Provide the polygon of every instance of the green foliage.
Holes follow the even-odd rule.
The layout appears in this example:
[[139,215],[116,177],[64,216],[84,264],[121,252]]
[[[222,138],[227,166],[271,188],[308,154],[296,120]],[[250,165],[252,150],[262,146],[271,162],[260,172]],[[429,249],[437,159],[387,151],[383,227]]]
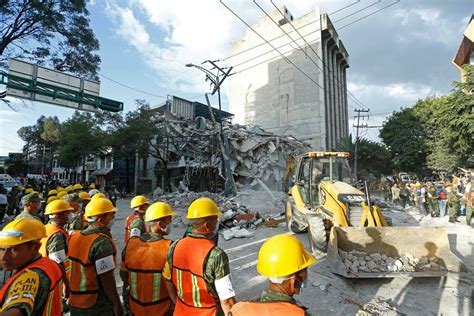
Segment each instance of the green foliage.
[[453,83],[454,89],[450,95],[419,100],[412,108],[403,109],[399,112],[395,112],[388,118],[380,132],[380,136],[391,152],[396,168],[400,171],[414,172],[421,175],[428,174],[428,170],[445,171],[452,171],[458,166],[463,167],[467,166],[469,161],[474,155],[474,115],[472,111],[474,104],[474,95],[466,92],[474,91],[474,66],[467,65],[463,68],[466,72],[466,82],[462,83],[458,82]]
[[420,120],[414,113],[413,108],[408,108],[392,114],[384,123],[379,135],[391,154],[395,169],[402,171],[417,173],[426,173],[426,158],[427,154],[426,141],[426,134],[423,128]]
[[8,172],[11,176],[25,176],[26,174],[27,166],[25,162],[21,153],[10,153],[8,158],[5,163],[6,168]]
[[56,117],[48,117],[44,122],[43,126],[42,131],[40,134],[40,137],[45,143],[46,144],[51,147],[55,147],[59,145],[61,141],[62,136],[61,129],[61,123],[60,123],[58,118]]
[[104,135],[99,126],[100,126],[91,114],[77,111],[73,115],[73,116],[62,124],[63,136],[61,146],[59,150],[59,160],[61,165],[65,167],[74,167],[80,160],[80,158],[84,159],[88,155],[100,152],[100,150],[104,150],[106,146],[103,141]]
[[6,61],[12,57],[27,59],[55,69],[94,79],[96,79],[101,59],[97,53],[99,49],[99,43],[89,25],[88,12],[85,0],[64,1],[60,0],[46,0],[42,1],[34,0],[29,1],[23,0],[2,0],[0,4],[0,65],[5,66]]

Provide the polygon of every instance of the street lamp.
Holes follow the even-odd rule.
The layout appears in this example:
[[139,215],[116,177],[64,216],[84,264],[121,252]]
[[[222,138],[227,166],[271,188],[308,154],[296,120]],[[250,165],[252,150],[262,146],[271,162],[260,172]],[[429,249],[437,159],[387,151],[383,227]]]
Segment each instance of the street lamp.
[[[220,129],[220,133],[219,142],[221,149],[223,161],[223,167],[225,176],[226,174],[225,188],[224,192],[226,196],[231,194],[236,193],[235,184],[233,180],[233,177],[228,158],[228,147],[226,144],[223,132],[221,108],[221,102],[220,87],[225,79],[228,77],[232,69],[232,67],[226,72],[212,61],[206,59],[202,64],[206,63],[210,63],[214,67],[211,69],[217,69],[217,74],[214,74],[209,70],[201,66],[190,63],[186,64],[186,67],[193,67],[200,70],[206,74],[206,81],[210,80],[212,84],[212,92],[209,94],[214,95],[217,91],[218,95],[219,117]],[[208,104],[210,115],[215,125],[215,120],[214,116],[213,109],[209,100],[208,93],[205,93],[206,100]],[[224,75],[220,78],[221,73]]]

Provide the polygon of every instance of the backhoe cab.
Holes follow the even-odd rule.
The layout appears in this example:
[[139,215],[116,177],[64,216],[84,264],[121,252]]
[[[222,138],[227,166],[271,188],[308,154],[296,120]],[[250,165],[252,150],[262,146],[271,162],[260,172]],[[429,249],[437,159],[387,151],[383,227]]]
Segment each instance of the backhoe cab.
[[375,227],[388,226],[380,208],[371,205],[366,194],[352,186],[352,179],[348,162],[349,152],[325,152],[317,151],[308,153],[290,160],[291,164],[287,170],[292,175],[289,180],[288,200],[286,207],[286,219],[289,230],[295,233],[307,231],[313,253],[326,252],[330,229],[334,226],[339,227]]

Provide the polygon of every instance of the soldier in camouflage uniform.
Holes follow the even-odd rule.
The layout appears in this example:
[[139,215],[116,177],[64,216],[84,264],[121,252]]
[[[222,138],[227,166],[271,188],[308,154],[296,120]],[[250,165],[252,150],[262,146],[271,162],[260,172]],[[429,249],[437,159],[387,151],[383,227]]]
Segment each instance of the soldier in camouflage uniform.
[[71,213],[71,217],[70,221],[65,228],[70,234],[75,231],[79,231],[84,229],[84,211],[82,210],[81,199],[78,194],[67,194],[60,199],[67,202],[73,207],[73,211]]
[[22,197],[21,201],[23,205],[23,210],[20,214],[15,217],[15,221],[16,220],[24,218],[31,218],[39,220],[43,223],[43,218],[38,214],[40,207],[41,203],[41,199],[38,193],[36,192],[32,192]]
[[[200,198],[191,203],[188,209],[187,219],[192,222],[192,234],[171,244],[163,271],[163,276],[166,280],[166,285],[171,298],[175,303],[175,315],[191,315],[199,313],[199,315],[226,315],[235,302],[235,293],[230,275],[229,260],[227,254],[210,240],[217,233],[219,225],[217,217],[222,215],[215,202],[208,198]],[[189,297],[186,293],[193,293],[197,291],[201,293],[199,297]],[[191,283],[192,278],[197,282]]]
[[90,224],[85,230],[72,234],[69,244],[69,256],[71,260],[71,267],[70,282],[71,294],[68,302],[71,316],[123,316],[121,303],[117,291],[114,273],[116,266],[116,247],[111,235],[110,230],[114,222],[117,209],[113,205],[110,200],[103,198],[98,198],[91,201],[86,207],[85,216]]
[[461,197],[458,193],[458,187],[455,185],[453,185],[450,192],[449,191],[448,196],[449,222],[453,223],[458,222],[457,217],[457,213],[460,208],[461,202]]

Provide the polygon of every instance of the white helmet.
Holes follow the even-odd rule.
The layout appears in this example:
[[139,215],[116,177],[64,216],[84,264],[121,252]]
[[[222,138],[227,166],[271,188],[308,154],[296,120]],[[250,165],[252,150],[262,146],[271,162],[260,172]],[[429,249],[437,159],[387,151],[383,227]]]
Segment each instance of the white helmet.
[[88,193],[92,199],[92,196],[98,193],[100,193],[100,191],[96,189],[91,189]]

